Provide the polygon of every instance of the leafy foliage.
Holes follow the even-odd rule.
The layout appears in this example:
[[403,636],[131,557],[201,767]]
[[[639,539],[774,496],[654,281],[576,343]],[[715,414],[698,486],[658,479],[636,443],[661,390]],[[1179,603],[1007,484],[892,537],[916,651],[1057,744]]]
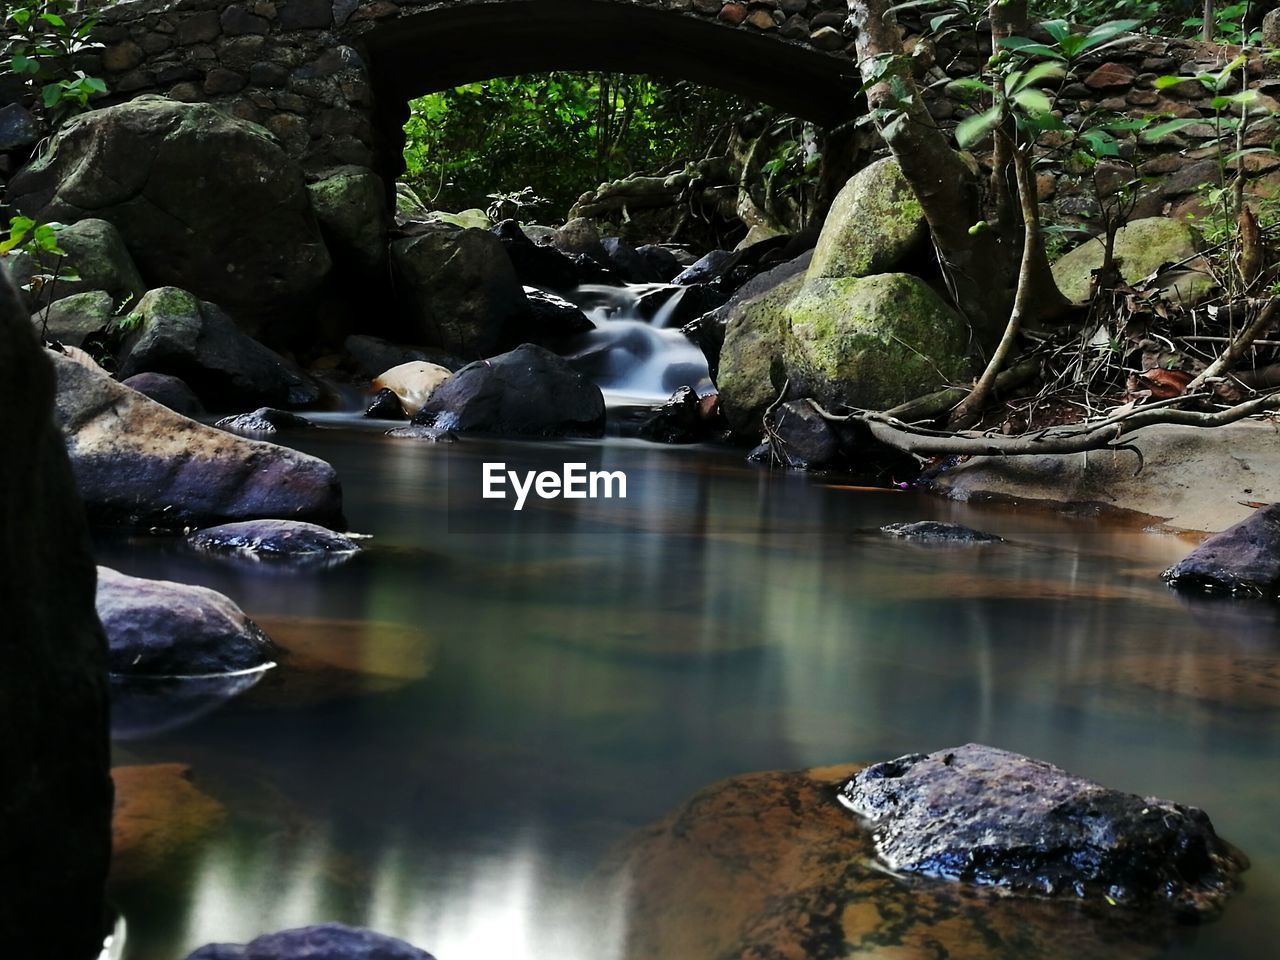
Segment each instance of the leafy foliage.
[[74,67],[75,56],[101,46],[91,38],[96,22],[94,15],[72,16],[73,0],[18,0],[5,14],[5,36],[0,42],[0,67],[24,79],[47,116],[55,122],[86,108],[94,95],[108,92],[105,82]]
[[405,130],[405,183],[435,208],[457,211],[521,196],[520,209],[530,209],[529,197],[545,198],[545,207],[561,216],[587,187],[637,172],[661,172],[721,148],[732,118],[746,110],[739,98],[684,82],[669,82],[636,75],[566,73],[562,72],[497,79],[469,84],[414,100]]

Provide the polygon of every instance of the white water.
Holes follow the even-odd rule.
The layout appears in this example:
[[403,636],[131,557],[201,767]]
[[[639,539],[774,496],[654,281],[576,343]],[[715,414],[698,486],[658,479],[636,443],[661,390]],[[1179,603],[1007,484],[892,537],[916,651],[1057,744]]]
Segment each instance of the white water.
[[[623,286],[583,285],[567,296],[597,325],[597,329],[574,339],[564,352],[571,362],[601,388],[610,404],[662,402],[681,386],[692,386],[701,396],[713,390],[704,354],[678,329],[667,326],[687,288],[673,288],[665,284],[636,284]],[[665,289],[674,289],[675,293],[647,318],[641,302],[644,297]]]

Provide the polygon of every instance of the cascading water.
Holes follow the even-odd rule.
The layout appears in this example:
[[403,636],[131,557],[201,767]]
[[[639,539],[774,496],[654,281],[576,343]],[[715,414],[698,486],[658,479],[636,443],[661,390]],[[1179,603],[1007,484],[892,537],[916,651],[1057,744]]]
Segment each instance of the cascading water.
[[664,401],[680,386],[690,385],[701,395],[714,390],[704,355],[680,330],[669,326],[689,288],[666,284],[631,284],[622,286],[583,285],[567,296],[597,325],[595,330],[577,337],[562,351],[574,366],[600,386],[611,403]]

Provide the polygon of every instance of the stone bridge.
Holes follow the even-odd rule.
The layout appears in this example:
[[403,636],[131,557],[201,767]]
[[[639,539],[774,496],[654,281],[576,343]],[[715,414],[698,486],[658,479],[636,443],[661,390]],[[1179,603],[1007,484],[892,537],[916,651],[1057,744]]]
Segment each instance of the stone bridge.
[[843,30],[845,0],[439,0],[132,0],[102,9],[99,35],[106,46],[97,65],[117,101],[155,92],[177,100],[213,102],[234,115],[267,126],[312,177],[344,164],[372,167],[390,184],[400,171],[408,100],[426,93],[497,76],[558,69],[636,72],[695,81],[739,93],[827,126],[856,113],[856,71]]

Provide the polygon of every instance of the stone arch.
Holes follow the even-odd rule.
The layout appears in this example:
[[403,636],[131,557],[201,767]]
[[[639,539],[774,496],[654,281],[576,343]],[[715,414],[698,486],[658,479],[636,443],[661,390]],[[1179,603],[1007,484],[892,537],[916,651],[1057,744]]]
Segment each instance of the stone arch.
[[497,76],[560,70],[642,73],[670,79],[685,79],[733,92],[829,127],[842,123],[858,113],[856,67],[843,52],[826,52],[768,31],[729,24],[721,20],[627,0],[468,0],[425,7],[364,29],[350,39],[365,56],[372,84],[375,167],[389,183],[401,171],[404,123],[408,117],[408,100],[423,94]]

